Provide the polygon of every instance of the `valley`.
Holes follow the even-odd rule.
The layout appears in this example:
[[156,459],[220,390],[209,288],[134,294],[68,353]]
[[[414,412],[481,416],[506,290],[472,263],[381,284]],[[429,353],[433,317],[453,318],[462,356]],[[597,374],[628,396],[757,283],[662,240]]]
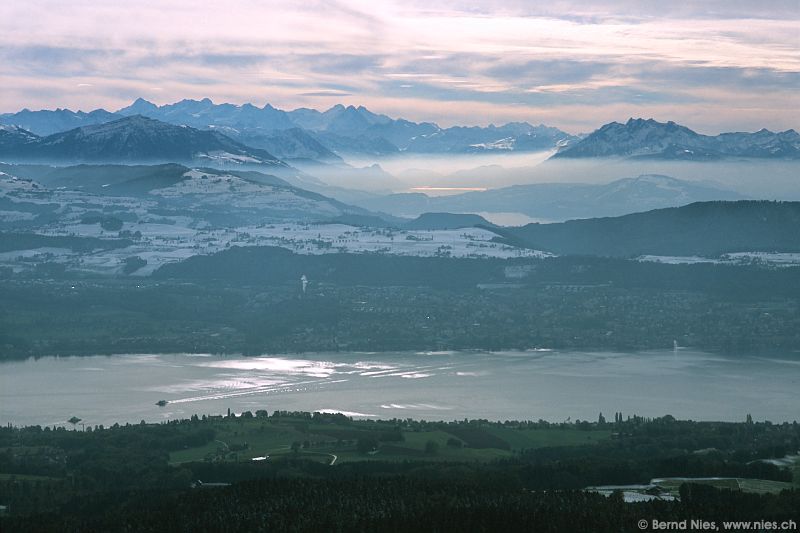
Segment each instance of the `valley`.
[[793,531],[800,522],[800,51],[798,0],[666,2],[560,0],[556,2],[341,0],[333,2],[0,1],[0,532],[5,533],[261,533],[625,533],[651,531]]

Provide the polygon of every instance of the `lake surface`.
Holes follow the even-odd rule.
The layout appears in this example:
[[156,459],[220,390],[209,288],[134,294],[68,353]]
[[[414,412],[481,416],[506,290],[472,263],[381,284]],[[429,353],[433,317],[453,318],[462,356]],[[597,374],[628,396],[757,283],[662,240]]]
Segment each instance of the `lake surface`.
[[[0,364],[0,423],[61,425],[74,415],[91,425],[185,418],[196,415],[266,410],[338,411],[358,417],[446,420],[469,418],[550,420],[596,420],[600,411],[609,419],[618,411],[652,417],[670,414],[681,419],[743,421],[749,412],[756,419],[777,422],[800,420],[800,353],[779,357],[729,357],[686,349],[635,353],[532,351],[516,352],[348,353],[251,357],[186,354],[168,355],[129,355],[31,359]],[[169,402],[164,408],[155,405],[161,398]]]

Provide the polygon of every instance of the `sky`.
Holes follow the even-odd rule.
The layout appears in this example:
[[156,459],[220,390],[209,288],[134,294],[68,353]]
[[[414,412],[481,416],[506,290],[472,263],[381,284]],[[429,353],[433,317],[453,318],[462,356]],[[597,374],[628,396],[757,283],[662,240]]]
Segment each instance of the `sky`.
[[327,108],[337,103],[360,105],[392,116],[447,125],[482,125],[524,120],[556,126],[574,133],[591,131],[604,123],[638,117],[673,120],[703,133],[800,128],[800,0],[711,0],[688,2],[673,0],[547,1],[507,0],[500,2],[355,0],[307,1],[99,0],[10,0],[0,2],[0,112],[63,107],[88,111],[100,107],[116,111],[140,96],[158,104],[208,97],[215,102],[267,104],[286,110],[300,107]]

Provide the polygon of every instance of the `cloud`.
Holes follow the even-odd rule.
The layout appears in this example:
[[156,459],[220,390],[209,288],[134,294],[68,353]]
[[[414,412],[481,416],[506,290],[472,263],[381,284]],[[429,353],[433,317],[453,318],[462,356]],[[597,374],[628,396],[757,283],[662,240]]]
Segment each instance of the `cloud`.
[[0,111],[14,111],[24,107],[120,108],[139,95],[164,103],[186,98],[212,97],[215,101],[269,103],[282,108],[331,105],[342,101],[418,120],[432,120],[444,124],[546,119],[556,125],[584,132],[610,119],[658,112],[662,118],[704,120],[701,126],[740,129],[797,127],[798,116],[785,110],[800,107],[800,49],[797,32],[800,10],[796,1],[711,0],[701,3],[646,0],[554,1],[545,3],[516,0],[479,3],[451,0],[369,2],[365,0],[314,1],[306,3],[242,0],[201,4],[190,0],[156,1],[73,0],[68,11],[56,0],[0,3]]
[[300,93],[300,96],[315,97],[337,97],[352,96],[352,93],[349,93],[341,91],[330,90],[328,91],[314,91],[310,92]]

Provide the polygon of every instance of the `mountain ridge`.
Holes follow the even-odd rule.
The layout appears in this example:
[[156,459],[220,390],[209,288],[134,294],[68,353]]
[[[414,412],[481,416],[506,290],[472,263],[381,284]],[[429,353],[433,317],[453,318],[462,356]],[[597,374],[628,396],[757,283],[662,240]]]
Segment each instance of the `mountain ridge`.
[[631,118],[625,123],[612,122],[602,126],[576,143],[557,152],[551,159],[606,158],[680,160],[700,161],[725,159],[731,157],[800,159],[800,135],[793,129],[780,132],[772,132],[763,128],[756,132],[727,132],[712,136],[699,134],[688,128],[671,121],[664,123],[651,119]]
[[[550,126],[533,126],[527,123],[511,123],[500,126],[442,128],[431,122],[418,123],[373,112],[363,106],[337,104],[324,111],[307,108],[286,111],[278,109],[267,103],[262,108],[249,103],[238,105],[226,103],[216,104],[208,98],[200,100],[187,99],[159,106],[142,98],[137,98],[133,103],[114,112],[97,110],[87,113],[65,109],[32,111],[28,110],[0,115],[0,123],[27,125],[29,130],[40,135],[48,135],[83,125],[106,122],[125,116],[140,115],[178,125],[186,125],[201,129],[230,127],[237,130],[244,136],[256,136],[298,128],[305,130],[332,152],[347,153],[385,154],[406,151],[414,153],[437,153],[441,152],[468,153],[479,151],[526,151],[554,149],[561,143],[574,141],[576,137]],[[510,136],[503,128],[511,132],[512,141],[502,142]],[[519,129],[519,124],[525,124],[524,131]]]
[[767,252],[800,252],[800,234],[795,229],[800,226],[800,202],[780,202],[757,200],[695,202],[686,206],[653,210],[619,216],[567,221],[562,223],[546,224],[535,223],[515,228],[500,228],[495,230],[510,243],[563,255],[589,255],[613,257],[634,257],[646,255],[667,256],[697,256],[713,258],[725,253],[762,251]]
[[98,109],[88,112],[64,109],[32,111],[27,109],[14,113],[0,114],[0,124],[18,126],[40,136],[46,136],[76,128],[111,122],[123,117],[140,115],[172,124],[224,131],[241,142],[274,151],[277,158],[286,159],[294,158],[336,162],[344,155],[511,153],[554,150],[553,160],[599,158],[713,161],[734,157],[770,159],[800,159],[800,135],[793,129],[775,133],[764,128],[755,132],[724,132],[714,136],[700,134],[673,121],[659,122],[653,119],[631,118],[626,123],[612,122],[603,125],[588,135],[573,135],[543,123],[535,126],[527,122],[511,122],[498,126],[491,124],[485,127],[459,125],[443,128],[432,122],[415,122],[373,112],[363,106],[337,104],[323,111],[307,108],[284,111],[267,103],[261,107],[248,103],[240,105],[226,103],[216,104],[207,97],[200,100],[186,99],[160,106],[138,97],[133,103],[114,112]]
[[22,162],[49,161],[88,162],[191,162],[199,159],[222,164],[247,163],[286,167],[287,165],[265,150],[251,148],[215,131],[199,130],[186,126],[177,126],[139,115],[134,115],[109,122],[81,127],[43,137],[38,137],[26,143],[13,146],[5,146],[0,142],[0,155],[9,156]]

